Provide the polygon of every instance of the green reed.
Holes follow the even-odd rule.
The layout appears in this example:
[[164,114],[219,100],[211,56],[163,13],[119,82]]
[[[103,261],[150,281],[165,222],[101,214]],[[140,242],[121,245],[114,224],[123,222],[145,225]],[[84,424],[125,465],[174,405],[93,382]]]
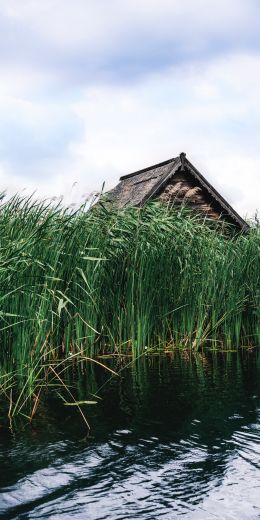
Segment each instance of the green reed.
[[162,349],[175,347],[197,349],[207,345],[220,348],[256,345],[260,337],[260,271],[259,266],[260,236],[257,224],[246,234],[236,235],[234,230],[201,219],[184,208],[172,210],[155,202],[142,209],[115,210],[103,203],[89,211],[82,207],[77,212],[18,197],[1,203],[0,212],[0,391],[9,393],[13,383],[8,374],[15,372],[23,388],[26,381],[35,396],[35,387],[50,377],[48,366],[72,355],[93,356],[98,353],[131,351],[137,356],[148,348]]

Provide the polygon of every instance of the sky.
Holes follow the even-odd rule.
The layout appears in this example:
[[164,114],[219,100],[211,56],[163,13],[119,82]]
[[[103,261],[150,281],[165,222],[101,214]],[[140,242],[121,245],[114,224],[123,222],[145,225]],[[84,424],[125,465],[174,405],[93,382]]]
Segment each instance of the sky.
[[111,189],[118,181],[120,176],[186,152],[188,158],[242,216],[252,217],[260,204],[260,0],[72,0],[0,0],[0,190],[9,193],[35,194],[38,198],[63,198],[64,204],[80,204],[102,188]]

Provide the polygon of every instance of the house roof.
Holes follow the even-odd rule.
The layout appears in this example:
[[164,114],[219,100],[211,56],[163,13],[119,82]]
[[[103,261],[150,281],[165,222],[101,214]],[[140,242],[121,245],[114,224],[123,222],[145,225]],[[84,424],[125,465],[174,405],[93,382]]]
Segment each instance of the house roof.
[[229,204],[193,165],[186,157],[186,153],[181,153],[179,156],[132,173],[120,177],[120,182],[114,189],[107,193],[108,200],[118,207],[123,208],[129,206],[141,207],[150,199],[159,194],[176,173],[180,171],[186,172],[194,178],[199,186],[207,192],[210,198],[220,209],[220,213],[224,214],[230,222],[244,230],[248,229],[248,225]]

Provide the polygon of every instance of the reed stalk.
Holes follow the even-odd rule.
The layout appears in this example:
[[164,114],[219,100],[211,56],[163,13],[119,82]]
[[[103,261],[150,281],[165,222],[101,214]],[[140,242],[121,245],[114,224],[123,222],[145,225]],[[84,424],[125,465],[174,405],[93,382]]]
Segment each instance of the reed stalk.
[[52,363],[76,355],[91,357],[101,353],[121,353],[129,351],[138,356],[148,348],[181,348],[197,350],[207,345],[220,348],[258,345],[260,337],[260,240],[259,227],[255,224],[247,234],[236,235],[234,230],[201,219],[184,208],[171,210],[155,201],[142,209],[115,210],[104,203],[88,211],[83,207],[74,213],[59,206],[55,207],[17,196],[1,204],[0,211],[0,392],[14,396],[14,387],[19,379],[31,389],[26,395],[35,395],[35,384],[46,372],[49,363],[55,369]]

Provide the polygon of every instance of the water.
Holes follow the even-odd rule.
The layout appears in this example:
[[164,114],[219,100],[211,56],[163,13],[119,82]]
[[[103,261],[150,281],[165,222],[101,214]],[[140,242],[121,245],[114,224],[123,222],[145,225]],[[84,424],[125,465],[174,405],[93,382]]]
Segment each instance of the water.
[[[34,519],[38,518],[67,519],[71,518],[96,520],[111,519],[173,519],[181,517],[187,519],[260,519],[260,362],[259,351],[244,352],[239,354],[173,355],[144,358],[121,372],[122,376],[106,384],[100,394],[103,399],[99,404],[88,408],[88,418],[92,426],[91,435],[87,436],[84,424],[76,410],[60,405],[59,401],[45,402],[32,426],[25,426],[23,431],[1,427],[0,458],[0,504],[1,518]],[[76,377],[79,396],[87,398],[87,388],[94,392],[107,378],[103,371],[91,369],[91,374]],[[111,361],[110,366],[118,370],[123,367],[119,361]]]

